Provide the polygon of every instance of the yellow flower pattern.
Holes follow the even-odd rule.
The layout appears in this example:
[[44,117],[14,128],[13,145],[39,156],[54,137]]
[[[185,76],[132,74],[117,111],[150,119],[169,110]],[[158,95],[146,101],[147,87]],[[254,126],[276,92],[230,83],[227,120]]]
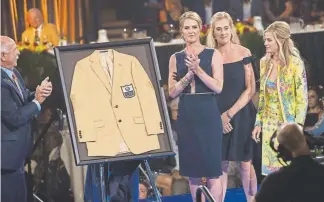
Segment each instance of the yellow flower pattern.
[[[275,130],[277,130],[280,125],[285,122],[295,122],[304,124],[307,111],[307,104],[308,100],[307,95],[307,87],[306,74],[303,61],[299,58],[291,56],[289,66],[281,67],[282,66],[275,67],[269,66],[266,58],[262,58],[260,64],[260,90],[258,111],[255,125],[258,125],[262,127],[262,144],[262,174],[266,175],[280,168],[281,166],[277,159],[276,155],[269,146],[269,140]],[[278,76],[276,81],[270,81],[268,78],[272,69],[273,68],[278,68]]]

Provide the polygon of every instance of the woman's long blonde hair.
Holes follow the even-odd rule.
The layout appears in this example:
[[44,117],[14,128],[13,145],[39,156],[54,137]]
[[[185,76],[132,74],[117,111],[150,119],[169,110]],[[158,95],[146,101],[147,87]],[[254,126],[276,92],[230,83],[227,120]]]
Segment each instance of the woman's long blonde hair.
[[231,40],[230,38],[231,43],[236,44],[240,44],[240,41],[236,32],[233,21],[230,15],[226,12],[217,12],[212,16],[210,24],[211,26],[209,30],[208,31],[206,45],[211,48],[217,48],[218,46],[217,39],[216,41],[214,30],[215,32],[215,26],[216,22],[223,19],[227,19],[229,21],[230,29],[232,30],[231,35]]
[[[298,50],[295,46],[293,40],[289,37],[291,36],[290,31],[290,25],[283,21],[276,21],[268,26],[265,31],[264,33],[268,33],[266,32],[272,33],[275,40],[279,48],[279,59],[283,62],[285,66],[289,66],[290,62],[290,56],[294,56],[300,59],[300,55]],[[270,60],[270,58],[267,59]]]

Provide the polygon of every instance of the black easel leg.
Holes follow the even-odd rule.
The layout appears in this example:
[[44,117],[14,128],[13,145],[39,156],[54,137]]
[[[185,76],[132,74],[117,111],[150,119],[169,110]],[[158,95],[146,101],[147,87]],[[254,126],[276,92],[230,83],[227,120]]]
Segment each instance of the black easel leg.
[[150,166],[147,159],[144,160],[144,161],[147,173],[148,173],[149,180],[153,189],[155,197],[156,197],[157,202],[162,202],[159,192],[156,186],[155,181],[153,177],[152,170],[151,172]]
[[27,201],[33,201],[33,175],[31,169],[31,160],[29,159],[27,159],[27,172],[25,176],[26,177],[27,187]]

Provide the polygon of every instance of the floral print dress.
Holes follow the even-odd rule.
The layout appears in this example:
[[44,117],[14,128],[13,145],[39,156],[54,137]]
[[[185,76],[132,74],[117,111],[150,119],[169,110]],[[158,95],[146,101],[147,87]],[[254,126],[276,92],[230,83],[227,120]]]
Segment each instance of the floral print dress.
[[284,122],[280,105],[279,95],[276,82],[268,80],[266,81],[265,96],[265,100],[266,104],[265,105],[263,117],[262,134],[263,135],[262,140],[262,174],[267,175],[277,170],[282,166],[279,162],[277,158],[277,154],[270,148],[269,144],[270,139],[273,134],[283,122]]
[[268,64],[270,59],[271,58],[263,57],[260,62],[260,89],[258,110],[256,118],[255,126],[260,126],[262,129],[262,174],[267,175],[278,169],[282,166],[279,162],[275,154],[270,147],[269,142],[274,131],[277,130],[280,125],[285,122],[294,122],[304,124],[307,111],[307,83],[305,67],[303,61],[299,58],[291,55],[289,65],[285,67],[278,65],[278,76],[274,82],[268,79],[273,66]]

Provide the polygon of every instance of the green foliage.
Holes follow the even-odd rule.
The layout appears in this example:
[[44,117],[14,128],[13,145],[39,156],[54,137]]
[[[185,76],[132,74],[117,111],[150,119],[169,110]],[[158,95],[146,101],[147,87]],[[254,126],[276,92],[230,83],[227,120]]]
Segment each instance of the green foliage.
[[42,80],[48,76],[49,76],[51,81],[55,83],[59,80],[58,74],[58,70],[56,64],[55,57],[52,55],[46,52],[33,52],[29,50],[26,49],[21,51],[20,56],[18,60],[17,68],[23,77],[26,85],[30,90],[35,90],[36,86],[40,84]]
[[241,44],[245,47],[249,49],[254,56],[259,60],[264,56],[265,52],[263,37],[257,32],[247,32],[245,33],[240,35]]
[[59,72],[56,61],[55,56],[45,51],[43,52],[35,52],[25,49],[20,52],[20,55],[18,61],[17,68],[23,77],[25,83],[27,87],[30,91],[34,91],[41,81],[48,77],[52,83],[53,87],[52,95],[47,99],[45,105],[49,105],[57,107],[62,108],[63,100],[62,90],[60,79]]

